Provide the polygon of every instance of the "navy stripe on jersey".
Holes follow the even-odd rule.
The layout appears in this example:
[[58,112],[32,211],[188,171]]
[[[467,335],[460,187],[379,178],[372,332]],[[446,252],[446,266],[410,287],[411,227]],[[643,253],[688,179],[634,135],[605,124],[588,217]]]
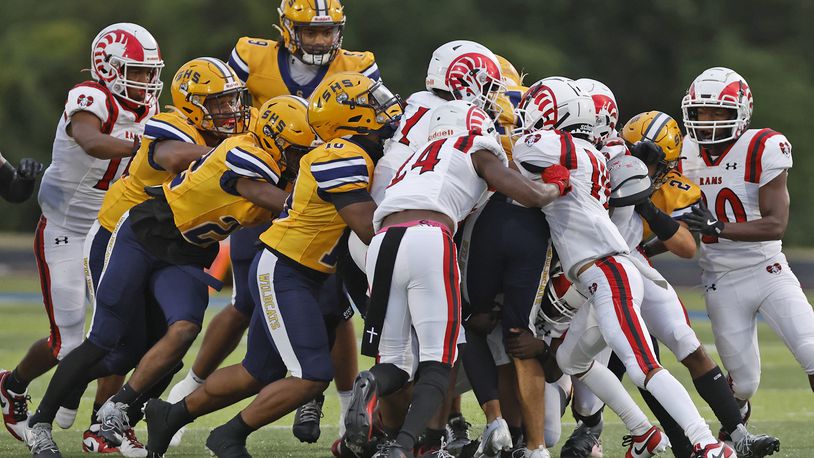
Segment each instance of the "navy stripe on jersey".
[[379,69],[376,62],[373,62],[369,67],[361,72],[359,72],[375,81],[380,81],[381,77]]
[[315,163],[311,165],[311,172],[320,189],[325,191],[339,187],[351,183],[369,183],[368,170],[365,159],[361,157],[353,157],[319,163]]
[[237,50],[237,48],[234,48],[231,54],[229,59],[228,64],[235,72],[241,80],[245,83],[249,76],[249,67],[247,63],[242,59]]
[[236,147],[227,152],[225,163],[230,170],[241,177],[256,179],[261,179],[273,184],[277,184],[279,180],[279,176],[261,160],[249,152],[239,147]]
[[194,138],[170,123],[153,118],[146,122],[143,136],[146,138],[156,140],[175,140],[195,144],[196,142]]
[[279,47],[277,54],[277,61],[280,74],[287,89],[290,94],[302,97],[307,99],[323,79],[328,71],[329,65],[320,66],[319,70],[312,80],[304,85],[300,85],[291,77],[291,73],[289,59],[290,54],[285,47]]

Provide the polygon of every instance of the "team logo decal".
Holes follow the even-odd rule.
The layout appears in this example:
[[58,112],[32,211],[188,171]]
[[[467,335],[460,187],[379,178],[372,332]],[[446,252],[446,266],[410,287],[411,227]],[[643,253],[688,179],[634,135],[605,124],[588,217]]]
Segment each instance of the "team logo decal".
[[124,30],[112,30],[104,36],[99,39],[93,51],[93,64],[96,71],[100,78],[105,82],[113,81],[117,75],[117,70],[108,64],[108,56],[115,50],[117,51],[116,55],[137,61],[144,61],[144,55],[143,49],[136,37],[130,33]]
[[594,295],[598,288],[598,287],[597,283],[593,283],[589,286],[588,290],[591,295]]
[[81,108],[86,108],[92,105],[94,101],[93,97],[89,95],[82,94],[78,97],[77,101],[77,105]]
[[782,271],[782,266],[778,263],[774,263],[774,264],[767,266],[766,267],[767,272],[774,274],[778,274]]
[[542,136],[538,133],[534,133],[534,134],[527,136],[525,140],[525,144],[530,147],[535,143],[540,140]]
[[785,142],[780,142],[779,147],[781,151],[781,153],[788,157],[790,157],[791,153],[791,146],[789,143]]

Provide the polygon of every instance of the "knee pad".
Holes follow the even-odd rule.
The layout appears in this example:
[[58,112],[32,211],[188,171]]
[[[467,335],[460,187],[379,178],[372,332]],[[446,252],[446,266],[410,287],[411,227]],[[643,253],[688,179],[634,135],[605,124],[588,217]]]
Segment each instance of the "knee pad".
[[582,362],[573,361],[570,352],[566,352],[561,348],[557,350],[556,359],[558,365],[564,374],[569,375],[576,375],[584,373],[590,368],[592,361]]
[[794,345],[793,352],[796,358],[807,375],[814,375],[814,341],[804,341]]
[[748,400],[752,398],[757,391],[760,380],[759,381],[759,375],[756,377],[740,377],[738,380],[732,379],[731,384],[733,392],[735,397],[742,400]]

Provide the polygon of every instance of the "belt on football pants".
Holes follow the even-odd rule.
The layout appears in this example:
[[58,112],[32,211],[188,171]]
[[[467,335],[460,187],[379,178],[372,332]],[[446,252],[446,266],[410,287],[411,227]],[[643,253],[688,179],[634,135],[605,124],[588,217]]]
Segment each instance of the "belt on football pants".
[[365,317],[363,337],[360,350],[363,355],[374,357],[378,356],[379,343],[388,305],[388,301],[393,277],[396,258],[401,241],[408,227],[400,226],[392,226],[387,228],[380,246],[374,272],[374,281],[371,288],[371,294]]

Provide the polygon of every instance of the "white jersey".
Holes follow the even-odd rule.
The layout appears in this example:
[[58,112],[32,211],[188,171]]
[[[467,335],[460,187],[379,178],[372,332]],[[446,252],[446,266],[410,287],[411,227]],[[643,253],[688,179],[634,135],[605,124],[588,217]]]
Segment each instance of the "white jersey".
[[371,192],[372,197],[376,203],[380,203],[384,195],[385,190],[390,183],[397,170],[415,153],[417,148],[427,144],[429,133],[429,111],[447,101],[429,91],[421,91],[411,95],[407,100],[405,109],[394,136],[385,143],[383,156],[376,164]]
[[67,131],[72,115],[79,111],[86,111],[98,117],[102,123],[102,133],[128,141],[142,135],[146,121],[158,112],[157,102],[148,107],[141,116],[126,108],[101,84],[94,82],[83,82],[69,91],[64,111],[57,127],[52,153],[52,161],[43,176],[38,198],[43,214],[48,221],[76,234],[87,234],[101,206],[105,193],[111,184],[120,178],[131,158],[120,158],[108,160],[98,159],[88,155]]
[[571,192],[553,201],[542,209],[550,226],[551,238],[568,279],[574,281],[576,277],[576,270],[584,264],[592,260],[616,254],[629,253],[627,245],[608,215],[607,204],[610,192],[608,175],[603,155],[589,142],[573,138],[570,134],[554,130],[544,130],[525,135],[516,142],[513,149],[513,158],[521,172],[530,179],[540,180],[542,170],[554,164],[562,165],[570,170]]
[[[704,201],[719,220],[737,222],[753,221],[761,218],[759,203],[759,188],[771,181],[784,171],[792,167],[791,145],[784,135],[769,129],[749,129],[736,140],[727,151],[714,159],[692,139],[685,138],[682,153],[683,160],[682,165],[684,174],[701,188]],[[782,241],[746,242],[702,235],[699,265],[706,271],[725,271],[752,266],[778,255],[782,249]]]
[[508,159],[496,137],[477,135],[461,135],[438,140],[425,144],[420,153],[415,155],[402,165],[394,177],[375,213],[373,222],[375,230],[379,231],[383,219],[390,214],[405,210],[430,210],[446,214],[454,223],[453,232],[457,230],[457,224],[471,212],[489,190],[486,181],[477,174],[469,154],[483,149],[493,153],[507,165]]
[[606,140],[600,150],[606,161],[608,161],[616,156],[630,154],[623,138],[614,130]]

